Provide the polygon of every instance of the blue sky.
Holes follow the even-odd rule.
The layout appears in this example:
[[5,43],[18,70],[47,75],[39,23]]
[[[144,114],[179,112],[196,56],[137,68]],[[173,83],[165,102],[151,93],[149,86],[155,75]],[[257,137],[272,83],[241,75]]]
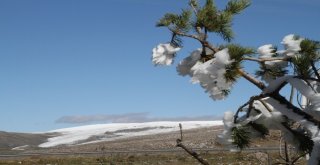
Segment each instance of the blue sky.
[[[187,0],[176,1],[168,0],[155,1],[145,0],[45,0],[0,0],[0,130],[25,132],[44,131],[59,128],[91,123],[104,123],[112,121],[112,118],[143,121],[182,118],[204,118],[212,116],[222,116],[225,110],[234,110],[251,96],[260,92],[253,86],[241,79],[227,100],[213,102],[198,85],[192,85],[187,77],[178,77],[174,67],[154,67],[151,63],[151,49],[158,44],[166,42],[170,39],[170,35],[166,29],[155,27],[155,22],[167,12],[178,12],[187,5]],[[320,13],[320,0],[255,0],[249,8],[242,14],[236,17],[233,25],[236,36],[234,42],[246,46],[257,47],[263,44],[277,44],[281,48],[280,42],[285,35],[293,33],[312,39],[320,40],[320,24],[318,20]],[[187,40],[176,61],[180,60],[201,45],[193,41]],[[247,63],[246,68],[252,73],[255,69],[255,65]],[[213,43],[222,43],[219,38],[210,38]],[[216,3],[222,8],[227,1],[223,0]],[[75,119],[83,118],[78,122],[72,123],[69,118]]]

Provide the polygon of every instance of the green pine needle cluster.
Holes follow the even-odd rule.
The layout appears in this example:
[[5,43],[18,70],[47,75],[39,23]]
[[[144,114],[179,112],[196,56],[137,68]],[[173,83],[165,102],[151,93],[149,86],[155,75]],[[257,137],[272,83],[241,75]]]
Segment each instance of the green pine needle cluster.
[[231,91],[227,89],[223,89],[225,90],[222,90],[222,92],[224,96],[228,96],[231,92]]
[[199,10],[197,17],[196,26],[203,28],[204,28],[210,32],[214,32],[218,34],[225,40],[229,42],[233,39],[234,35],[234,34],[231,27],[232,26],[233,16],[240,13],[242,11],[250,5],[250,1],[248,0],[233,0],[229,1],[225,10],[218,10],[215,5],[213,1],[214,0],[207,0],[207,2],[202,9]]
[[236,61],[242,61],[242,59],[244,56],[245,55],[249,55],[254,54],[254,50],[252,48],[244,47],[241,46],[237,44],[230,44],[224,47],[228,48],[228,51],[230,55],[230,58]]
[[238,14],[245,9],[250,6],[250,1],[246,0],[232,0],[230,1],[229,1],[226,7],[225,11],[226,11],[233,14]]
[[249,134],[250,134],[245,127],[233,127],[231,131],[232,131],[231,137],[234,145],[236,145],[238,148],[243,149],[249,146],[250,142],[250,138]]
[[320,49],[320,42],[307,39],[304,39],[300,44],[301,49],[300,53],[302,54],[300,55],[307,56],[310,60],[311,61],[318,61],[320,57],[319,58],[319,54],[318,49]]
[[286,69],[279,66],[269,67],[267,68],[263,63],[261,66],[260,64],[260,69],[255,72],[255,75],[258,77],[266,77],[272,79],[277,79],[275,78],[281,77],[287,74],[288,73],[288,69],[287,71]]
[[190,10],[182,10],[182,12],[181,14],[177,14],[169,13],[165,14],[164,17],[159,20],[156,25],[158,27],[163,27],[163,26],[167,27],[171,26],[176,30],[182,32],[188,32],[192,26],[191,25],[190,20],[192,15],[192,11]]
[[199,8],[199,4],[197,0],[190,0],[189,5],[190,6],[196,9],[197,11]]
[[246,125],[247,126],[243,126],[233,127],[231,130],[231,137],[233,142],[231,142],[241,150],[249,146],[251,142],[250,133],[248,130],[253,129],[261,134],[262,137],[264,137],[267,135],[269,135],[269,131],[264,125],[255,123],[253,122],[251,122]]
[[297,55],[291,59],[291,63],[292,62],[294,66],[294,70],[297,75],[304,78],[311,77],[312,73],[312,71],[309,57],[307,56],[299,55]]
[[298,55],[297,55],[291,59],[292,64],[293,63],[295,71],[299,76],[304,77],[306,78],[311,76],[314,71],[311,68],[311,64],[319,61],[320,57],[320,54],[318,50],[320,49],[320,42],[311,40],[309,39],[304,39],[300,44],[301,50]]
[[292,133],[294,134],[294,138],[299,142],[298,147],[299,151],[304,153],[307,152],[305,153],[310,153],[312,151],[314,144],[314,143],[306,132],[302,132],[295,130],[293,130]]
[[242,68],[241,64],[243,56],[246,55],[250,55],[254,53],[254,50],[251,48],[243,47],[239,45],[235,44],[230,44],[226,46],[221,46],[220,49],[227,48],[230,56],[230,59],[234,61],[230,64],[226,66],[226,68],[225,79],[230,82],[236,82],[237,78],[240,76],[237,70]]
[[164,15],[163,18],[162,18],[158,21],[156,25],[157,27],[168,26],[175,23],[178,19],[178,15],[176,14],[170,13],[168,13]]
[[[229,42],[233,39],[234,35],[231,27],[234,15],[238,14],[250,5],[250,0],[233,0],[229,1],[229,2],[224,10],[218,10],[213,0],[207,0],[204,6],[200,7],[197,0],[191,0],[189,3],[192,9],[182,10],[182,14],[177,14],[169,13],[165,14],[158,22],[155,26],[162,27],[171,27],[177,31],[187,33],[193,26],[194,30],[198,28],[205,29],[205,31],[217,33],[219,35],[225,40]],[[195,16],[191,15],[195,9]]]
[[266,137],[264,136],[269,135],[269,131],[268,128],[261,124],[253,123],[255,122],[250,122],[249,125],[250,126],[255,130],[260,133],[262,137]]
[[[265,63],[266,62],[261,62],[260,65],[259,70],[257,70],[255,71],[255,75],[258,77],[264,77],[266,79],[275,79],[283,76],[287,74],[288,72],[289,71],[285,68],[276,64],[276,62],[273,67],[269,66],[267,67]],[[274,50],[270,53],[273,53],[272,57],[281,57],[277,52],[277,47],[274,46],[273,49]]]

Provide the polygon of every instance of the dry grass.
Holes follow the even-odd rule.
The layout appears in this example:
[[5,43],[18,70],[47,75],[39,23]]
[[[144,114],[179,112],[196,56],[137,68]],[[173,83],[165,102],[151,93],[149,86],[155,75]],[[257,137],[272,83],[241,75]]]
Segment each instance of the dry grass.
[[[83,156],[35,156],[20,158],[15,158],[3,160],[0,159],[0,165],[17,165],[21,164],[26,165],[193,165],[199,163],[183,151],[176,153],[159,153],[147,154],[143,153],[127,154],[111,154]],[[179,132],[173,132],[164,134],[143,136],[113,141],[77,146],[61,146],[45,149],[40,149],[34,148],[24,151],[26,153],[40,153],[67,152],[87,152],[94,151],[137,150],[170,149],[176,148],[176,139],[180,137]],[[221,165],[225,164],[232,165],[240,164],[245,165],[276,163],[280,161],[278,152],[263,153],[261,152],[256,153],[250,152],[235,153],[225,152],[210,152],[208,153],[202,153],[201,156],[209,161],[213,165]],[[217,134],[221,132],[221,127],[209,127],[211,128],[206,128],[184,131],[184,144],[191,148],[221,148],[224,146],[220,146],[215,143],[215,138]],[[275,147],[279,146],[279,132],[274,131],[265,139],[258,139],[253,142],[251,147]],[[301,159],[300,164],[306,164],[305,160]]]
[[[37,156],[14,160],[0,160],[0,165],[17,165],[21,164],[26,165],[120,165],[184,165],[192,165],[199,164],[198,162],[188,155],[184,153],[172,153],[170,154],[119,154],[102,156],[82,157],[73,156],[61,157],[49,157]],[[279,161],[279,158],[275,152],[271,153],[260,153],[247,152],[239,153],[221,152],[217,153],[201,153],[202,157],[206,159],[210,164],[215,165],[258,165],[262,164],[275,163]],[[306,164],[305,160],[301,160],[298,164]]]

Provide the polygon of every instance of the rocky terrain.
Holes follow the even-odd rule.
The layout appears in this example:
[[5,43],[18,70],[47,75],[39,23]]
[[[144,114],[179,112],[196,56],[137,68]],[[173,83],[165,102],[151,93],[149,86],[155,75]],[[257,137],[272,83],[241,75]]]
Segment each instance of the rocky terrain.
[[[41,152],[46,153],[69,152],[85,152],[108,151],[123,151],[146,150],[171,149],[176,149],[176,139],[180,138],[180,134],[179,130],[174,132],[143,136],[134,137],[112,141],[108,141],[96,143],[91,143],[79,145],[62,145],[54,147],[46,148],[42,148],[36,147],[37,142],[33,141],[35,145],[31,147],[27,147],[22,153],[31,153],[35,152],[37,153]],[[222,132],[222,126],[213,126],[215,127],[202,128],[187,130],[183,131],[183,141],[188,147],[193,148],[224,148],[215,142],[216,135]],[[258,139],[252,142],[252,147],[277,147],[279,143],[279,134],[276,132],[272,132],[266,139]],[[27,139],[31,140],[34,137],[41,140],[45,139],[44,135],[37,136],[35,135],[27,135]],[[17,146],[22,143],[15,140],[16,144],[10,143],[14,146]]]
[[[81,152],[100,152],[125,151],[148,150],[171,149],[176,149],[176,139],[180,138],[180,131],[173,131],[173,132],[148,135],[131,137],[101,142],[94,142],[98,137],[90,137],[80,144],[68,145],[69,144],[45,148],[38,147],[38,145],[46,141],[50,137],[54,137],[58,135],[54,133],[40,134],[12,133],[4,132],[0,132],[0,153],[9,153],[13,151],[20,153],[47,153],[72,152],[76,153]],[[191,148],[224,148],[216,143],[215,139],[218,134],[222,132],[223,126],[216,126],[192,129],[187,130],[183,130],[183,143]],[[254,140],[251,147],[275,147],[279,146],[279,132],[272,132],[267,138]],[[126,129],[122,131],[129,133],[133,131],[138,131],[135,129]],[[110,132],[106,131],[107,136],[109,136]]]
[[[10,136],[19,137],[25,141],[34,142],[34,145],[13,151],[7,146],[1,150],[2,154],[10,153],[17,154],[32,154],[28,156],[8,157],[0,157],[0,164],[25,164],[29,165],[40,164],[84,164],[133,164],[166,164],[189,165],[198,163],[192,157],[184,152],[140,152],[148,150],[176,150],[176,139],[181,137],[179,130],[174,132],[140,136],[102,142],[77,145],[62,145],[46,148],[35,147],[39,144],[35,139],[43,140],[52,135],[17,134],[11,133],[2,133],[2,135],[6,134],[11,147],[21,145],[18,138],[14,138],[14,142],[10,141]],[[213,164],[228,164],[237,162],[240,164],[264,164],[268,162],[279,162],[278,150],[265,152],[265,151],[254,150],[240,153],[234,153],[227,151],[217,151],[211,152],[199,151],[203,157]],[[199,128],[187,130],[183,130],[183,143],[189,148],[207,148],[222,149],[225,147],[215,143],[216,135],[222,132],[223,126],[212,126],[214,127]],[[276,131],[271,131],[269,135],[264,139],[257,139],[252,141],[251,147],[255,148],[266,147],[279,147],[279,140],[280,134]],[[95,152],[100,154],[81,155],[78,153],[87,153]],[[122,153],[118,151],[130,151],[132,152]],[[53,153],[65,153],[59,154],[50,155]],[[301,162],[305,163],[304,158]],[[129,132],[134,130],[125,130]]]

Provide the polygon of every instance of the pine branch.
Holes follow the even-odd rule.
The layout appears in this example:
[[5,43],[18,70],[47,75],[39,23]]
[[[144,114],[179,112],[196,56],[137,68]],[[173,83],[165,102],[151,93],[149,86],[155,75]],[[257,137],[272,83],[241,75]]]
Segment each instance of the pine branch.
[[187,32],[189,31],[191,27],[190,20],[192,13],[190,10],[182,10],[182,12],[179,16],[179,18],[177,22],[176,23],[176,28],[180,30],[181,31]]
[[259,58],[247,57],[243,57],[242,60],[254,61],[257,62],[262,63],[268,61],[290,61],[290,57],[288,56],[286,57],[279,57],[263,58]]
[[170,43],[175,47],[182,47],[182,39],[178,36],[176,35],[178,34],[172,33],[172,37]]
[[241,106],[239,107],[234,116],[234,121],[232,122],[237,123],[237,120],[239,116],[239,113],[243,111],[243,108],[247,106],[249,103],[250,105],[251,100],[250,98],[250,100]]
[[261,133],[262,137],[266,137],[264,136],[269,135],[269,130],[264,125],[255,123],[254,122],[250,122],[249,124],[252,128],[260,133]]
[[213,0],[207,0],[206,3],[203,8],[201,8],[198,12],[197,17],[197,21],[196,25],[201,27],[205,27],[208,28],[213,25],[212,23],[216,18],[217,14],[217,10],[214,3],[213,4]]
[[198,16],[199,5],[197,0],[190,0],[189,3],[189,4],[193,10],[196,16],[197,14]]
[[170,27],[167,28],[173,33],[177,34],[177,35],[185,37],[194,39],[198,41],[204,46],[208,48],[214,52],[215,53],[219,51],[219,49],[213,46],[207,41],[201,38],[197,35],[192,34],[188,34],[177,30]]
[[224,47],[228,48],[228,51],[230,55],[230,58],[235,60],[237,61],[241,61],[245,55],[249,55],[254,53],[254,50],[252,48],[246,47],[241,46],[237,44],[229,44],[226,46],[221,46],[222,48]]
[[305,78],[310,77],[311,77],[312,70],[310,64],[310,60],[308,56],[300,55],[298,55],[292,58],[292,62],[294,66],[294,70],[296,74],[300,76]]
[[289,127],[288,123],[282,123],[283,126],[294,135],[294,138],[299,141],[298,147],[299,147],[298,149],[303,152],[311,153],[312,149],[313,149],[314,143],[309,135],[305,132],[300,132]]
[[256,99],[255,97],[249,104],[248,109],[246,116],[248,119],[250,116],[251,112],[253,108],[253,104]]
[[314,62],[312,61],[310,61],[310,64],[313,70],[315,75],[316,75],[317,79],[320,80],[320,77],[319,72],[318,72],[316,67],[315,66]]
[[272,93],[270,94],[266,94],[268,95],[279,102],[281,104],[285,105],[287,108],[292,110],[292,112],[303,117],[303,118],[312,123],[314,123],[320,130],[320,122],[317,120],[311,115],[303,111],[302,110],[291,103],[284,97],[282,96],[278,93]]
[[253,84],[257,87],[262,90],[266,88],[264,87],[266,87],[264,83],[250,75],[250,74],[241,69],[238,69],[239,74],[247,80]]
[[259,103],[260,101],[266,109],[270,112],[272,112],[272,110],[270,106],[266,104],[263,100],[259,99]]
[[310,59],[308,60],[317,61],[319,60],[319,54],[318,49],[320,49],[320,42],[311,40],[309,39],[303,39],[305,40],[301,41],[300,45],[301,49],[300,53],[304,56],[306,56]]
[[265,98],[266,96],[265,94],[261,94],[259,95],[250,97],[249,101],[246,102],[246,103],[239,107],[237,111],[234,116],[234,123],[238,122],[237,121],[238,115],[242,110],[242,109],[250,104],[252,104],[255,100],[259,100]]
[[300,76],[294,76],[294,78],[296,78],[306,80],[316,81],[316,82],[320,83],[320,80],[312,77],[305,77],[307,78]]
[[187,32],[190,30],[191,26],[190,20],[192,15],[192,12],[189,10],[182,10],[182,12],[180,15],[176,14],[170,13],[165,14],[164,17],[159,20],[156,25],[157,27],[161,27],[165,26],[166,27],[170,27],[180,31]]
[[199,10],[198,14],[197,15],[196,27],[204,28],[210,32],[214,32],[218,34],[225,40],[229,42],[232,40],[234,35],[231,28],[232,20],[232,14],[228,12],[222,12],[218,11],[215,5],[212,0],[207,0],[207,2],[203,8]]
[[188,34],[180,31],[176,29],[174,29],[170,27],[167,28],[173,33],[181,36],[195,39],[201,42],[202,40],[196,35]]
[[170,13],[168,13],[164,15],[164,17],[159,20],[156,25],[158,27],[166,26],[167,27],[172,24],[176,22],[179,18],[180,17],[176,14]]
[[244,148],[249,146],[250,142],[250,138],[249,133],[246,128],[242,127],[233,127],[231,131],[232,131],[232,135],[231,136],[233,141],[232,143],[242,150]]
[[220,13],[219,13],[214,23],[212,24],[215,24],[211,27],[211,31],[216,32],[226,41],[229,42],[234,38],[234,34],[231,27],[231,23],[233,18],[231,13],[226,12],[222,12]]
[[258,77],[262,77],[266,78],[265,77],[273,79],[276,79],[277,77],[281,77],[287,74],[288,72],[288,70],[285,70],[283,67],[275,65],[272,67],[265,67],[267,66],[263,63],[261,63],[260,66],[260,70],[256,71],[255,74]]
[[232,83],[236,82],[237,78],[241,76],[238,71],[238,70],[242,68],[241,63],[242,62],[241,60],[244,55],[254,54],[252,53],[254,53],[253,49],[245,47],[235,44],[230,44],[226,46],[221,46],[220,49],[223,49],[224,47],[228,48],[228,52],[230,56],[230,59],[234,61],[230,64],[226,66],[226,72],[224,76],[227,81],[228,82],[232,82]]
[[306,79],[302,79],[313,91],[314,93],[318,93],[314,86],[308,81]]
[[[214,0],[206,0],[206,4],[200,8],[197,0],[189,0],[190,10],[183,10],[180,15],[168,13],[158,22],[157,26],[166,26],[173,33],[171,43],[176,46],[180,47],[182,41],[179,37],[185,37],[194,39],[200,42],[203,49],[201,56],[201,60],[207,61],[213,58],[215,53],[222,49],[221,47],[218,48],[210,44],[207,40],[207,32],[213,32],[219,35],[226,41],[230,42],[233,38],[232,23],[234,15],[238,14],[250,5],[250,0],[229,0],[225,9],[221,11],[217,9]],[[239,76],[241,76],[263,91],[267,87],[264,83],[243,70],[241,64],[242,61],[253,61],[261,64],[261,68],[263,74],[269,74],[275,77],[281,76],[288,73],[280,68],[274,68],[266,67],[265,62],[270,61],[285,61],[292,62],[295,73],[311,87],[309,80],[320,82],[320,75],[315,65],[320,59],[320,55],[318,51],[320,48],[320,43],[312,40],[304,39],[300,42],[301,51],[295,52],[295,56],[291,57],[287,56],[285,57],[255,58],[243,55],[252,53],[252,50],[232,45],[227,45],[229,51],[230,59],[235,61],[225,67],[226,71],[224,78],[229,82],[235,82]],[[261,99],[266,97],[270,97],[287,108],[289,112],[281,111],[288,118],[295,119],[294,117],[300,117],[311,123],[314,123],[320,130],[320,122],[311,115],[296,106],[292,103],[292,93],[289,101],[278,92],[289,82],[282,82],[277,89],[269,93],[262,92],[260,95],[251,97],[250,100],[239,108],[234,117],[234,123],[237,122],[239,113],[246,107],[249,106],[246,116],[248,119],[252,110],[254,101],[259,100],[270,113],[271,110],[268,104]],[[234,127],[232,130],[232,136],[234,143],[241,149],[249,145],[250,141],[249,133],[242,127]],[[292,126],[287,125],[288,129],[301,142],[300,149],[307,152],[311,152],[313,142],[306,132],[301,132],[291,129]],[[182,131],[181,134],[181,139],[177,139],[177,146],[183,149],[203,164],[209,164],[205,160],[200,157],[199,154],[186,147],[182,142]],[[268,130],[261,126],[251,122],[252,128],[264,134]],[[189,34],[191,27],[196,29],[195,34]],[[206,49],[212,49],[213,54],[207,55]],[[197,19],[192,23],[192,17],[194,13]],[[316,78],[309,78],[315,74]],[[302,144],[305,140],[306,144]],[[289,162],[288,158],[285,162]]]
[[230,0],[227,5],[225,11],[229,12],[233,14],[238,14],[246,8],[249,7],[251,3],[250,4],[250,0]]

